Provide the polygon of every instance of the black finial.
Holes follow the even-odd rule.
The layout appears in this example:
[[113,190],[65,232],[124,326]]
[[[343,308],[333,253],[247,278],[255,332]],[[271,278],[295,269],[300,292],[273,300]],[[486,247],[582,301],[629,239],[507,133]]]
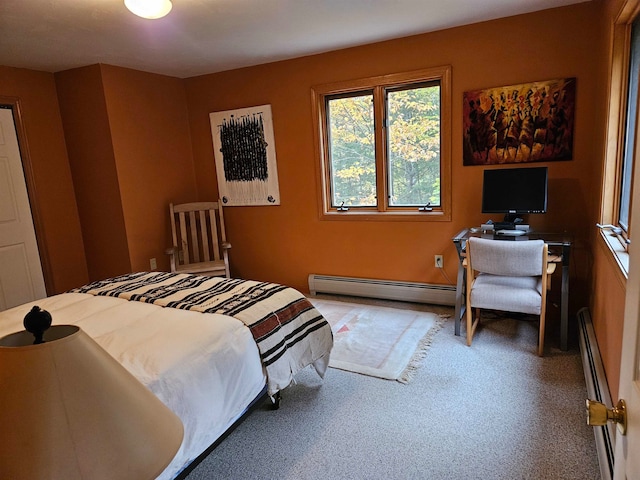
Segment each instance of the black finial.
[[44,343],[43,336],[45,331],[51,326],[52,320],[50,313],[45,310],[40,309],[38,306],[34,306],[24,319],[23,324],[26,330],[33,334],[35,338],[34,344]]

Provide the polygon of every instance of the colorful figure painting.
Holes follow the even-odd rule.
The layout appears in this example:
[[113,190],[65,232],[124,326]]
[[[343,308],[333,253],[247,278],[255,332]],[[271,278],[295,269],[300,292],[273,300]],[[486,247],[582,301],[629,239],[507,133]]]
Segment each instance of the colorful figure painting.
[[225,206],[244,205],[280,205],[272,119],[270,104],[262,106],[210,113],[210,121],[213,140],[219,195]]
[[466,92],[463,95],[463,165],[484,165],[563,160],[572,160],[576,78],[566,78]]

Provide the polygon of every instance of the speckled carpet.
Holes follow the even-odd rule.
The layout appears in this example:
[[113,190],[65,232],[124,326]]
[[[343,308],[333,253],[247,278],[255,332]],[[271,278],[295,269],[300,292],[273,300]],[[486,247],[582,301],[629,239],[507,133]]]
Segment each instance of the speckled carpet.
[[[237,480],[323,480],[328,479],[471,480],[595,480],[600,478],[593,432],[586,424],[584,409],[586,390],[579,350],[559,351],[553,323],[549,323],[545,357],[536,356],[537,322],[504,318],[487,319],[477,328],[472,347],[467,347],[464,338],[453,335],[453,321],[450,317],[434,338],[424,363],[410,383],[404,384],[330,368],[322,381],[312,369],[305,369],[296,377],[297,383],[283,390],[281,408],[273,412],[267,403],[253,413],[186,478],[190,480],[232,479]],[[390,302],[396,307],[450,313],[448,308]]]

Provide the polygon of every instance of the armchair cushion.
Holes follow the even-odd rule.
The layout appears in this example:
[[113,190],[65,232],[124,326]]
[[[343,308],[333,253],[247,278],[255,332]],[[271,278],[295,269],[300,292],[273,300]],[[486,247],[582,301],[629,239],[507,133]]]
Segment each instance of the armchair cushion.
[[478,308],[523,313],[540,315],[541,304],[542,282],[540,277],[505,276],[480,273],[475,279],[470,295],[471,306]]

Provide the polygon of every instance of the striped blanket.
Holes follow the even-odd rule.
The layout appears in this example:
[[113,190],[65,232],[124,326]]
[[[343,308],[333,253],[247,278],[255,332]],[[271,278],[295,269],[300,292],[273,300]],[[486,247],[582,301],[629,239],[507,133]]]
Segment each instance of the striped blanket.
[[269,394],[273,395],[290,384],[295,374],[304,367],[313,364],[319,375],[324,377],[333,341],[330,325],[305,297],[295,289],[277,284],[253,281],[194,275],[157,272],[139,272],[94,282],[71,291],[74,292],[115,297],[154,304],[159,306],[228,315],[242,321],[250,330],[256,342],[267,377]]

